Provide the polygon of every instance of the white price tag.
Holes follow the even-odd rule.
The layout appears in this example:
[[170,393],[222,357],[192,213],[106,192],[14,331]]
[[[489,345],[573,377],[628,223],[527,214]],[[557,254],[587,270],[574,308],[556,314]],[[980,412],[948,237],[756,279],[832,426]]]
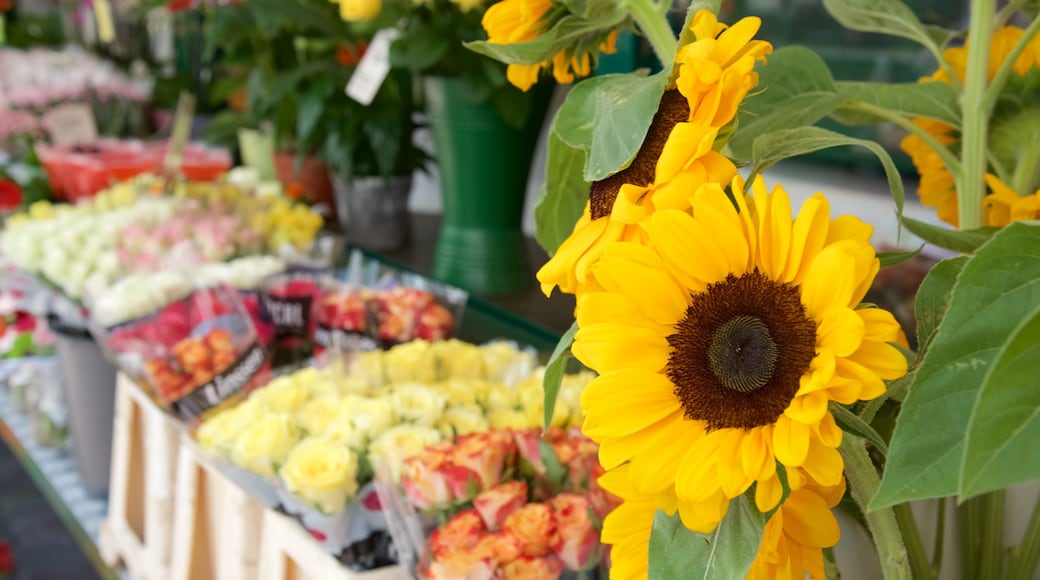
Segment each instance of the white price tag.
[[348,96],[366,106],[370,104],[390,71],[389,55],[390,45],[400,32],[396,29],[388,28],[379,30],[374,36],[347,85],[345,91]]
[[92,111],[89,106],[83,103],[69,103],[53,107],[43,115],[41,121],[53,144],[57,146],[73,146],[91,143],[98,139],[98,130]]

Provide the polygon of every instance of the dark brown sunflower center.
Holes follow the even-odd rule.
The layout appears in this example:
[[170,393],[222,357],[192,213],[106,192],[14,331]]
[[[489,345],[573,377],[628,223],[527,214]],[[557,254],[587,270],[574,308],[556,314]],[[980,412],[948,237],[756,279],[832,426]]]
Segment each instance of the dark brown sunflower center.
[[710,369],[720,384],[727,388],[746,393],[751,392],[765,385],[772,376],[778,357],[776,344],[772,339],[768,327],[756,316],[738,315],[725,322],[715,330],[708,348],[708,361]]
[[799,287],[771,280],[757,271],[738,276],[730,275],[724,280],[710,285],[705,291],[691,296],[691,304],[668,340],[672,350],[665,372],[676,386],[675,391],[688,418],[707,421],[708,429],[735,428],[749,429],[775,422],[787,407],[798,389],[801,376],[807,371],[815,355],[816,326],[802,307]]

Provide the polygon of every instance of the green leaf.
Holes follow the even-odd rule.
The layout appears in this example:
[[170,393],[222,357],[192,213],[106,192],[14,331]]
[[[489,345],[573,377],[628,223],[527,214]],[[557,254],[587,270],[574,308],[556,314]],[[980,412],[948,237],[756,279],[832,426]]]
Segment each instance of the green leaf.
[[1040,358],[1040,305],[1025,318],[1002,346],[983,384],[968,427],[965,454],[958,493],[961,501],[985,492],[1040,478],[1040,447],[1036,443],[1040,437],[1040,389],[1037,389],[1037,362]]
[[300,95],[297,116],[297,140],[302,143],[309,142],[314,132],[319,126],[319,122],[325,109],[326,100],[334,90],[334,87],[328,79],[320,79],[307,91]]
[[887,455],[888,449],[887,444],[884,439],[873,427],[843,405],[835,404],[830,407],[837,424],[842,430],[857,436],[865,440],[870,443],[880,451],[883,455]]
[[646,78],[629,74],[616,74],[590,78],[575,85],[558,111],[554,120],[554,131],[562,141],[575,148],[581,148],[589,153],[583,177],[588,182],[600,180],[626,167],[640,148],[659,105],[668,77],[666,70]]
[[959,252],[968,253],[972,252],[989,240],[998,229],[993,227],[985,227],[973,230],[958,231],[916,220],[902,215],[901,222],[906,229],[923,240],[939,247]]
[[877,33],[906,38],[930,48],[936,48],[935,41],[910,8],[900,0],[823,0],[824,8],[846,28],[857,31]]
[[554,350],[545,371],[543,380],[544,396],[544,428],[548,429],[551,424],[555,408],[556,401],[568,361],[572,357],[571,349],[578,326],[576,320],[561,338]]
[[572,49],[576,42],[584,37],[606,33],[619,27],[628,16],[625,10],[610,10],[595,18],[588,19],[573,15],[564,16],[550,29],[530,41],[506,44],[498,44],[485,41],[476,41],[463,43],[469,49],[502,62],[513,64],[532,65],[551,60],[554,55],[562,50]]
[[555,450],[551,443],[543,438],[539,438],[538,441],[540,457],[546,469],[544,479],[550,483],[552,493],[555,494],[561,492],[569,472],[568,468],[563,466],[560,462]]
[[536,223],[535,237],[548,254],[553,255],[566,238],[570,235],[576,222],[581,216],[588,198],[590,184],[583,179],[583,170],[587,157],[586,152],[581,149],[571,147],[561,140],[555,132],[550,132],[547,141],[547,153],[546,176],[541,196],[535,209]]
[[[1024,313],[1033,312],[1040,303],[1040,224],[1020,222],[1004,228],[967,260],[952,291],[946,312],[920,362],[898,418],[880,488],[870,505],[874,509],[912,500],[948,496],[958,492],[965,453],[965,427],[969,423],[983,384],[1008,339],[1018,327]],[[1012,365],[1001,372],[1017,372]]]
[[950,294],[958,276],[968,259],[965,255],[940,261],[931,268],[919,287],[915,299],[915,313],[917,333],[917,342],[919,350],[924,352],[936,328],[939,324],[946,310]]
[[[942,121],[956,127],[960,126],[960,110],[956,95],[947,84],[942,82],[908,83],[838,82],[837,86],[858,101],[909,117],[927,117]],[[831,114],[837,121],[849,126],[878,124],[886,120],[857,108],[854,102],[835,109]]]
[[894,266],[910,260],[918,256],[921,252],[924,246],[922,245],[915,250],[899,252],[878,252],[877,256],[880,262],[880,266],[883,268]]
[[451,40],[443,35],[436,29],[428,27],[420,27],[416,30],[411,32],[395,41],[394,47],[400,49],[391,53],[393,64],[404,66],[414,71],[422,71],[438,63],[451,47]]
[[753,164],[751,175],[757,175],[781,160],[833,147],[851,145],[861,146],[873,152],[881,162],[885,171],[892,196],[896,204],[898,214],[902,215],[905,196],[901,177],[890,155],[876,142],[848,137],[832,131],[816,127],[801,127],[772,132],[761,136],[756,139],[753,146]]
[[815,124],[845,100],[839,96],[831,73],[825,62],[813,51],[801,46],[790,46],[778,50],[770,55],[766,64],[759,67],[759,84],[754,95],[749,96],[741,106],[738,129],[728,144],[734,155],[743,159],[750,158],[753,141],[761,135],[772,131]]
[[649,544],[649,580],[702,579],[716,578],[725,579],[745,578],[758,552],[765,526],[765,515],[758,511],[753,501],[743,494],[730,501],[727,513],[716,529],[708,534],[693,532],[683,525],[678,514],[669,516],[659,510],[655,516]]

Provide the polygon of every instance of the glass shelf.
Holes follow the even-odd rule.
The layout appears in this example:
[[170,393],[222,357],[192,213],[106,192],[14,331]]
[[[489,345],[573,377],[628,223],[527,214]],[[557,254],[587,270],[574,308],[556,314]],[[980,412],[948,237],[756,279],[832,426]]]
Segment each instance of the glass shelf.
[[72,456],[68,451],[43,447],[34,442],[29,415],[17,412],[8,390],[0,387],[0,438],[11,450],[33,482],[61,520],[101,578],[106,580],[125,579],[128,575],[123,571],[115,571],[102,562],[97,547],[100,525],[107,515],[108,507],[107,499],[91,495],[84,486]]

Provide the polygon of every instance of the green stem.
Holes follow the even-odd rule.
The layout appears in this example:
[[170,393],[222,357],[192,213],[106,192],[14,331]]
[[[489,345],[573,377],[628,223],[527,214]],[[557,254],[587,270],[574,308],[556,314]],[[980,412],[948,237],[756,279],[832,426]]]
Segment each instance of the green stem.
[[935,137],[907,118],[891,111],[865,102],[858,101],[850,105],[862,111],[882,118],[895,124],[918,137],[932,150],[938,155],[951,173],[956,177],[961,171],[961,163],[946,146],[938,142]]
[[903,503],[893,507],[895,517],[903,536],[912,573],[915,580],[925,580],[933,577],[931,566],[926,552],[915,520],[909,504]]
[[1040,498],[1035,504],[1027,529],[1021,543],[1015,548],[1015,556],[1009,571],[1008,580],[1030,580],[1034,575],[1037,565],[1040,560]]
[[1014,67],[1015,62],[1018,58],[1028,47],[1032,39],[1040,29],[1040,18],[1034,18],[1000,66],[985,93],[983,104],[988,115],[998,99]]
[[1012,183],[1012,176],[1007,170],[996,156],[990,151],[987,154],[987,160],[994,173],[1005,183]]
[[901,532],[892,508],[885,508],[868,511],[868,504],[877,491],[880,481],[877,471],[869,456],[862,439],[846,433],[843,438],[840,450],[845,460],[846,477],[853,498],[861,508],[877,549],[883,574],[886,580],[907,579],[911,578],[907,552],[903,540]]
[[958,216],[960,230],[976,229],[983,225],[982,203],[985,192],[983,176],[986,170],[986,158],[988,127],[990,109],[984,108],[988,71],[988,62],[995,0],[971,0],[970,11],[969,42],[964,91],[962,97],[962,140],[961,162],[962,170],[959,176],[955,174],[958,196]]
[[982,527],[979,531],[981,536],[980,568],[978,578],[982,580],[998,580],[1002,578],[1002,569],[1004,549],[1003,534],[1004,507],[1005,501],[1005,490],[1001,489],[985,494],[982,512]]
[[977,578],[979,574],[979,538],[982,520],[981,509],[984,498],[978,497],[967,500],[958,507],[958,525],[960,542],[962,577],[967,578]]
[[[1012,176],[1010,183],[1006,182],[1019,196],[1029,196],[1035,192],[1036,175],[1040,167],[1037,162],[1040,162],[1040,142],[1034,141],[1024,147],[1024,151],[1018,155],[1018,162]],[[1040,17],[1036,20],[1040,21]]]
[[941,571],[945,531],[945,520],[948,498],[939,498],[939,502],[937,508],[935,539],[933,547],[932,568],[932,577],[938,577]]
[[677,41],[666,18],[658,9],[657,5],[650,0],[625,0],[622,5],[629,11],[645,38],[649,41],[656,55],[666,70],[672,67],[677,49]]

